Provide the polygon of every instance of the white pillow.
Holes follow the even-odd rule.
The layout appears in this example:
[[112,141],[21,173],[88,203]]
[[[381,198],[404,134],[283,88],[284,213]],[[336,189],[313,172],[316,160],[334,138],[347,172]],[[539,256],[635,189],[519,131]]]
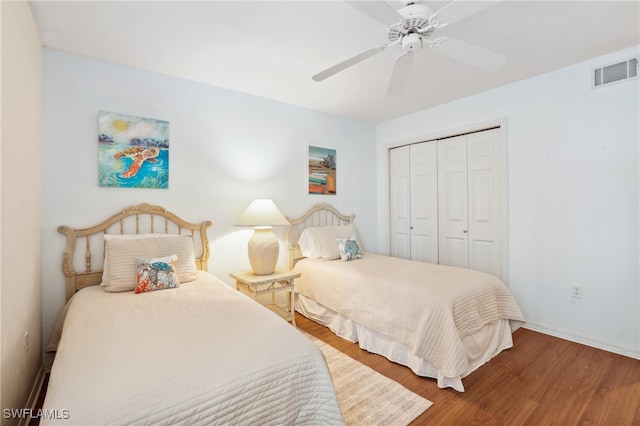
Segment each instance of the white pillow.
[[123,239],[113,239],[106,242],[107,263],[108,267],[108,279],[106,283],[105,290],[110,292],[133,291],[137,284],[136,280],[138,267],[137,258],[151,258],[167,256],[173,254],[178,255],[177,274],[180,282],[183,283],[195,280],[197,275],[197,270],[195,259],[193,241],[192,237],[188,235],[182,235],[177,237],[161,238]]
[[355,226],[352,223],[347,225],[316,227],[315,232],[316,241],[320,250],[322,259],[327,260],[331,260],[340,259],[340,254],[337,242],[337,238],[348,238],[356,234]]
[[[115,239],[126,240],[138,239],[151,238],[174,237],[181,235],[176,234],[155,234],[151,233],[149,234],[104,234],[104,238],[105,242],[111,240]],[[104,255],[103,270],[102,281],[100,285],[104,287],[108,279],[108,275],[107,270],[108,270],[107,259],[106,246]]]
[[301,234],[298,240],[298,245],[300,249],[303,256],[307,258],[318,259],[322,257],[320,249],[317,242],[315,232],[315,228],[305,228]]

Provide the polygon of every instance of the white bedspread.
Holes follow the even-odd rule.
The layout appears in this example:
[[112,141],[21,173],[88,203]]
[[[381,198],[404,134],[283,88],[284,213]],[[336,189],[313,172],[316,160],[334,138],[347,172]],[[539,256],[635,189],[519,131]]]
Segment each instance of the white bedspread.
[[75,295],[69,309],[51,375],[43,412],[68,413],[67,419],[53,421],[42,418],[41,424],[165,424],[169,425],[254,424],[295,425],[302,424],[343,424],[329,372],[322,354],[308,338],[274,314],[207,273],[199,272],[197,281],[182,284],[179,288],[139,294],[128,293],[107,293],[99,286],[83,289]]
[[303,259],[296,264],[295,269],[303,274],[296,281],[296,291],[324,306],[368,328],[409,346],[412,353],[428,361],[436,367],[443,376],[451,378],[463,377],[470,372],[468,357],[463,340],[479,331],[485,326],[501,320],[525,321],[520,309],[507,287],[497,277],[477,271],[413,261],[370,253],[366,253],[362,259],[351,261],[330,261]]

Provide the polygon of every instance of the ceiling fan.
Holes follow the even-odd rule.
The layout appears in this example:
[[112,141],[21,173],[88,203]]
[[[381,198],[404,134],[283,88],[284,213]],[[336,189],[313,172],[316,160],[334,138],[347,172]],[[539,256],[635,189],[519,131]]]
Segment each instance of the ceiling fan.
[[428,46],[437,53],[482,69],[488,71],[494,71],[501,67],[508,59],[503,55],[450,37],[432,37],[439,29],[459,21],[499,2],[497,1],[464,1],[454,0],[436,11],[419,0],[403,0],[403,7],[397,10],[384,1],[349,1],[345,2],[386,26],[388,30],[388,43],[368,49],[313,76],[313,80],[322,81],[395,45],[400,45],[404,51],[396,58],[386,96],[395,96],[402,93],[407,82],[415,51],[420,50]]

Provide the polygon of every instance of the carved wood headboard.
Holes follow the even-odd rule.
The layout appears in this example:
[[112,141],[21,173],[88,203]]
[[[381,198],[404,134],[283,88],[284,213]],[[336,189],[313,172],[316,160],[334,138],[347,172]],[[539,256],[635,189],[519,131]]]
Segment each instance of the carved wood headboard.
[[341,213],[328,203],[319,203],[314,205],[310,208],[298,218],[287,218],[290,224],[287,229],[286,238],[289,262],[289,268],[291,269],[299,259],[303,258],[302,254],[298,245],[298,240],[302,232],[308,227],[315,227],[335,225],[346,225],[352,223],[355,218],[355,214],[347,215]]
[[[75,292],[85,287],[100,284],[102,279],[102,255],[97,262],[92,255],[92,244],[94,252],[104,253],[104,234],[167,234],[192,235],[194,242],[197,268],[204,271],[208,270],[209,248],[207,234],[207,228],[212,224],[211,220],[198,223],[190,223],[161,207],[144,203],[136,206],[128,207],[95,226],[78,230],[67,226],[59,226],[57,231],[67,236],[67,243],[63,253],[62,270],[66,278],[66,297],[68,301]],[[77,269],[74,265],[81,264],[84,259],[84,266]],[[94,268],[94,263],[99,265],[100,269]],[[84,246],[84,255],[80,252]],[[83,267],[85,271],[79,272]]]

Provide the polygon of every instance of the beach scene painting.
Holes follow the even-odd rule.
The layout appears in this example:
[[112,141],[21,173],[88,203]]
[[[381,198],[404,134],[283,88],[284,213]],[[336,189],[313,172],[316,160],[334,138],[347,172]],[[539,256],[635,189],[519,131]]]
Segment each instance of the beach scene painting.
[[336,177],[337,172],[336,161],[336,149],[323,148],[314,146],[309,146],[308,161],[308,194],[324,194],[335,195],[337,186]]
[[169,122],[165,121],[116,113],[100,111],[98,115],[99,175],[99,187],[154,188],[167,189],[169,180]]

